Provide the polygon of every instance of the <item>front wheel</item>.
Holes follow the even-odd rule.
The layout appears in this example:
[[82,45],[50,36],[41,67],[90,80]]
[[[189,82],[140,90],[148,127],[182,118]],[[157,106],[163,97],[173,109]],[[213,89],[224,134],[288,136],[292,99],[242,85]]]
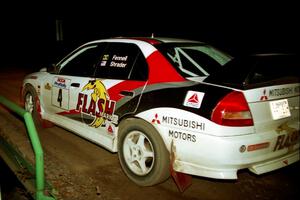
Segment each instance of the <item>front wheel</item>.
[[53,127],[54,125],[53,123],[47,120],[42,119],[41,114],[40,102],[35,89],[30,85],[27,85],[24,90],[24,94],[23,98],[24,102],[24,106],[25,110],[31,113],[33,119],[35,123],[35,125],[37,129],[48,128]]
[[24,91],[24,106],[25,110],[32,114],[32,116],[36,124],[40,124],[39,115],[39,113],[37,109],[37,95],[35,89],[31,86],[26,86],[25,90]]
[[125,119],[121,124],[119,129],[118,152],[120,163],[123,170],[130,179],[137,184],[141,186],[151,186],[160,183],[164,181],[170,176],[169,169],[170,160],[169,157],[169,153],[165,146],[163,141],[159,134],[153,126],[145,121],[140,119]]

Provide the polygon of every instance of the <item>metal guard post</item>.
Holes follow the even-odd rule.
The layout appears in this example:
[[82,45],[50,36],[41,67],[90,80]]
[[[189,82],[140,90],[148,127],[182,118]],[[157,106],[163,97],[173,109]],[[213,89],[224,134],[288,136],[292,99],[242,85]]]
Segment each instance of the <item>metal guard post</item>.
[[20,107],[16,104],[10,101],[4,97],[0,95],[0,103],[19,115],[24,119],[29,136],[35,155],[35,160],[36,182],[36,199],[39,200],[54,200],[54,198],[47,196],[44,195],[44,160],[42,147],[35,127],[33,119],[31,114]]

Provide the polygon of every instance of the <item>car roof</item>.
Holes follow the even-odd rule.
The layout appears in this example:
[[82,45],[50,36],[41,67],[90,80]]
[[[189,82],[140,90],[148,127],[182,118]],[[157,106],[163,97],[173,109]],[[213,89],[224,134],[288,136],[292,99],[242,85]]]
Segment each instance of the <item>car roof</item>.
[[91,43],[106,41],[114,41],[114,40],[119,42],[122,41],[126,42],[134,40],[137,41],[141,41],[146,42],[153,45],[163,43],[197,43],[204,44],[203,42],[194,40],[180,38],[164,37],[112,37],[114,38],[101,39],[88,42]]
[[[137,38],[133,38],[139,40],[148,41],[155,40],[160,43],[204,43],[199,41],[187,39],[181,38],[164,37],[135,37]],[[129,37],[128,39],[130,39]]]
[[194,40],[185,39],[181,38],[177,38],[165,37],[138,37],[135,39],[146,40],[156,40],[162,43],[202,43],[202,42]]

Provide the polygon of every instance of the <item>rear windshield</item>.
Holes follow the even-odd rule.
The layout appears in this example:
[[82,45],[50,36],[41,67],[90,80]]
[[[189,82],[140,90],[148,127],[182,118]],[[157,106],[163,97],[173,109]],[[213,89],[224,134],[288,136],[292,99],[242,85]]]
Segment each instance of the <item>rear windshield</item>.
[[231,58],[230,56],[211,46],[201,43],[162,43],[155,46],[170,62],[179,73],[184,77],[188,77],[207,76],[214,73],[219,70],[220,70],[221,66],[228,62]]
[[236,58],[225,64],[221,70],[215,74],[205,80],[207,82],[218,83],[230,86],[235,86],[239,88],[251,88],[263,85],[269,85],[273,83],[286,83],[299,82],[299,66],[300,68],[299,58],[295,55],[279,54],[281,55],[259,55],[243,57]]

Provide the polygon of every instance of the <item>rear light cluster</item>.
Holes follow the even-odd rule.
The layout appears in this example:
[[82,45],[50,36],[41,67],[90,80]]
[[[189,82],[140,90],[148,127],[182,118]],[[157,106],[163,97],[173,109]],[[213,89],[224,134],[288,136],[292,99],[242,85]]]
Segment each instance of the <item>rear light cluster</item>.
[[234,91],[225,96],[217,105],[214,109],[211,116],[211,120],[216,123],[221,125],[228,126],[253,126],[253,121],[251,113],[247,102],[242,92]]

